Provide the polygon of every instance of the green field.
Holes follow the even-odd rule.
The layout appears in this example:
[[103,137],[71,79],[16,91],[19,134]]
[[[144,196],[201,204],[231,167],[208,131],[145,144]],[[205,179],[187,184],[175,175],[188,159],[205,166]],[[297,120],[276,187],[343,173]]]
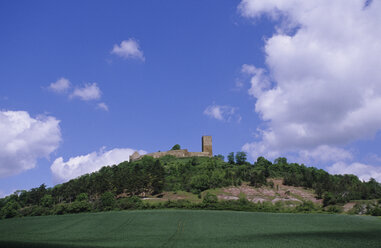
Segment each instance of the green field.
[[307,214],[250,213],[246,212],[218,211],[167,210],[125,211],[93,213],[69,215],[17,218],[0,220],[0,247],[143,247],[275,247],[363,247],[381,247],[381,219],[376,217],[341,215]]

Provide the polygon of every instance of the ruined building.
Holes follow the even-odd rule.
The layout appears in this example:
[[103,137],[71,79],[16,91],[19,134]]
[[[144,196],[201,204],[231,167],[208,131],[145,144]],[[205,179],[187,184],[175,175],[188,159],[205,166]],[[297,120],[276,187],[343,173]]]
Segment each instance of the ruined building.
[[211,157],[213,156],[212,149],[212,137],[210,136],[202,136],[202,152],[188,152],[188,149],[173,150],[162,152],[156,152],[143,155],[140,155],[137,151],[132,154],[129,161],[135,161],[140,159],[144,156],[150,156],[154,158],[159,158],[168,155],[170,155],[181,158],[182,157]]

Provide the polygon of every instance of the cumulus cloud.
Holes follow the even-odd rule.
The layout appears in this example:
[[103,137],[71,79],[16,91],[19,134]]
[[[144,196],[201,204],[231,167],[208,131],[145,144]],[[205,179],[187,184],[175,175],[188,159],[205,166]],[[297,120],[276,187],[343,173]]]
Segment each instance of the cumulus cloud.
[[99,110],[100,109],[105,111],[109,111],[109,109],[107,105],[103,102],[100,103],[99,102],[97,106]]
[[369,138],[381,129],[381,117],[379,113],[381,104],[381,71],[379,67],[379,59],[381,52],[381,32],[377,32],[381,19],[381,1],[372,1],[366,8],[362,0],[347,1],[343,0],[332,1],[328,0],[316,1],[292,0],[288,1],[276,0],[261,1],[257,0],[243,0],[238,8],[243,16],[254,20],[266,15],[278,21],[277,31],[265,41],[266,69],[244,65],[242,70],[253,75],[249,94],[256,99],[255,110],[267,125],[261,132],[261,138],[256,142],[245,144],[243,148],[253,156],[260,152],[274,156],[290,152],[297,152],[301,156],[314,157],[318,154],[325,154],[321,159],[330,160],[336,156],[350,158],[349,152],[337,148],[360,139]]
[[85,84],[83,87],[79,87],[75,88],[75,89],[70,96],[70,98],[78,98],[84,101],[96,100],[101,98],[101,95],[102,93],[100,89],[95,82],[91,84],[89,83]]
[[309,163],[320,162],[344,161],[352,160],[354,158],[353,157],[352,153],[344,149],[337,147],[329,146],[325,145],[321,145],[314,149],[306,150],[300,150],[299,152],[299,156],[298,160],[303,161],[304,163],[311,162]]
[[31,169],[35,167],[38,158],[46,157],[58,148],[61,138],[61,134],[59,124],[60,121],[53,117],[47,116],[40,116],[33,119],[26,111],[0,111],[0,177],[3,177],[17,174],[23,171]]
[[[50,168],[52,173],[54,177],[57,182],[64,182],[82,175],[87,173],[91,173],[96,171],[105,166],[113,165],[118,164],[124,161],[129,161],[129,156],[133,154],[136,150],[128,148],[117,148],[107,151],[103,148],[98,152],[93,152],[86,155],[82,155],[70,158],[66,161],[61,157],[57,158],[53,163]],[[142,154],[146,154],[145,151],[140,150],[139,153]]]
[[63,93],[67,91],[70,88],[71,84],[69,80],[65,78],[61,77],[56,82],[52,82],[49,86],[48,89],[49,89],[55,92],[59,93]]
[[379,182],[381,182],[381,167],[377,166],[375,166],[359,163],[353,163],[349,164],[342,162],[338,162],[327,168],[328,172],[332,174],[352,174],[356,175],[362,180],[368,181],[371,177],[375,179]]
[[145,62],[145,58],[141,49],[137,41],[133,39],[129,39],[121,42],[120,45],[115,44],[111,52],[111,53],[119,56],[125,59],[137,59]]
[[237,108],[225,105],[210,105],[205,109],[203,113],[211,118],[213,118],[221,121],[225,121],[229,122],[234,120],[235,121],[239,122],[241,121],[241,117],[237,112]]
[[269,79],[264,69],[260,68],[256,68],[254,65],[250,65],[244,64],[242,67],[241,72],[248,75],[252,76],[250,81],[251,83],[251,87],[249,90],[249,94],[255,97],[259,97],[261,95],[267,90],[269,89],[271,84]]

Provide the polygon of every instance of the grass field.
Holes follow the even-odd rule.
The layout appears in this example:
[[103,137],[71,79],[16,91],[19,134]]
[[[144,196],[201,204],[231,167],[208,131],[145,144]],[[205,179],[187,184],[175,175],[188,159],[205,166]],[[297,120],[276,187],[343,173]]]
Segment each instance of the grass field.
[[58,216],[30,217],[0,220],[0,247],[59,247],[201,247],[322,247],[326,248],[331,247],[381,247],[381,219],[375,217],[340,215],[255,213],[224,211],[163,210],[145,211],[126,211],[93,213]]

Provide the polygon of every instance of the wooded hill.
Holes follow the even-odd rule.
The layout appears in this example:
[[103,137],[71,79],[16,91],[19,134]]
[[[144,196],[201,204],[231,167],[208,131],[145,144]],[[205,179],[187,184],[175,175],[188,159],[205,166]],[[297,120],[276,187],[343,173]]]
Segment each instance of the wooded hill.
[[[201,192],[210,189],[240,185],[245,182],[254,187],[260,187],[269,183],[267,178],[283,178],[283,185],[297,186],[314,189],[318,199],[322,197],[324,206],[339,204],[354,200],[381,199],[381,184],[374,179],[364,182],[354,175],[331,175],[324,170],[295,163],[288,163],[286,158],[278,158],[273,163],[262,157],[258,158],[254,165],[246,161],[245,153],[239,152],[235,156],[229,155],[229,162],[225,162],[222,156],[217,156],[213,158],[202,157],[184,158],[176,158],[172,156],[167,156],[157,159],[146,156],[136,162],[123,162],[118,165],[106,166],[93,173],[84,175],[49,189],[44,184],[28,191],[20,190],[9,196],[0,199],[0,218],[7,218],[19,216],[58,214],[116,209],[186,207],[191,208],[228,209],[257,211],[255,210],[266,209],[270,211],[278,211],[279,207],[250,203],[246,200],[219,202],[216,197],[210,194],[206,195],[202,204],[194,205],[189,202],[173,203],[166,203],[161,205],[151,205],[141,201],[141,197],[160,194],[165,191],[186,191],[201,196]],[[377,207],[373,212],[380,213],[381,209]],[[247,207],[239,207],[243,204]]]

